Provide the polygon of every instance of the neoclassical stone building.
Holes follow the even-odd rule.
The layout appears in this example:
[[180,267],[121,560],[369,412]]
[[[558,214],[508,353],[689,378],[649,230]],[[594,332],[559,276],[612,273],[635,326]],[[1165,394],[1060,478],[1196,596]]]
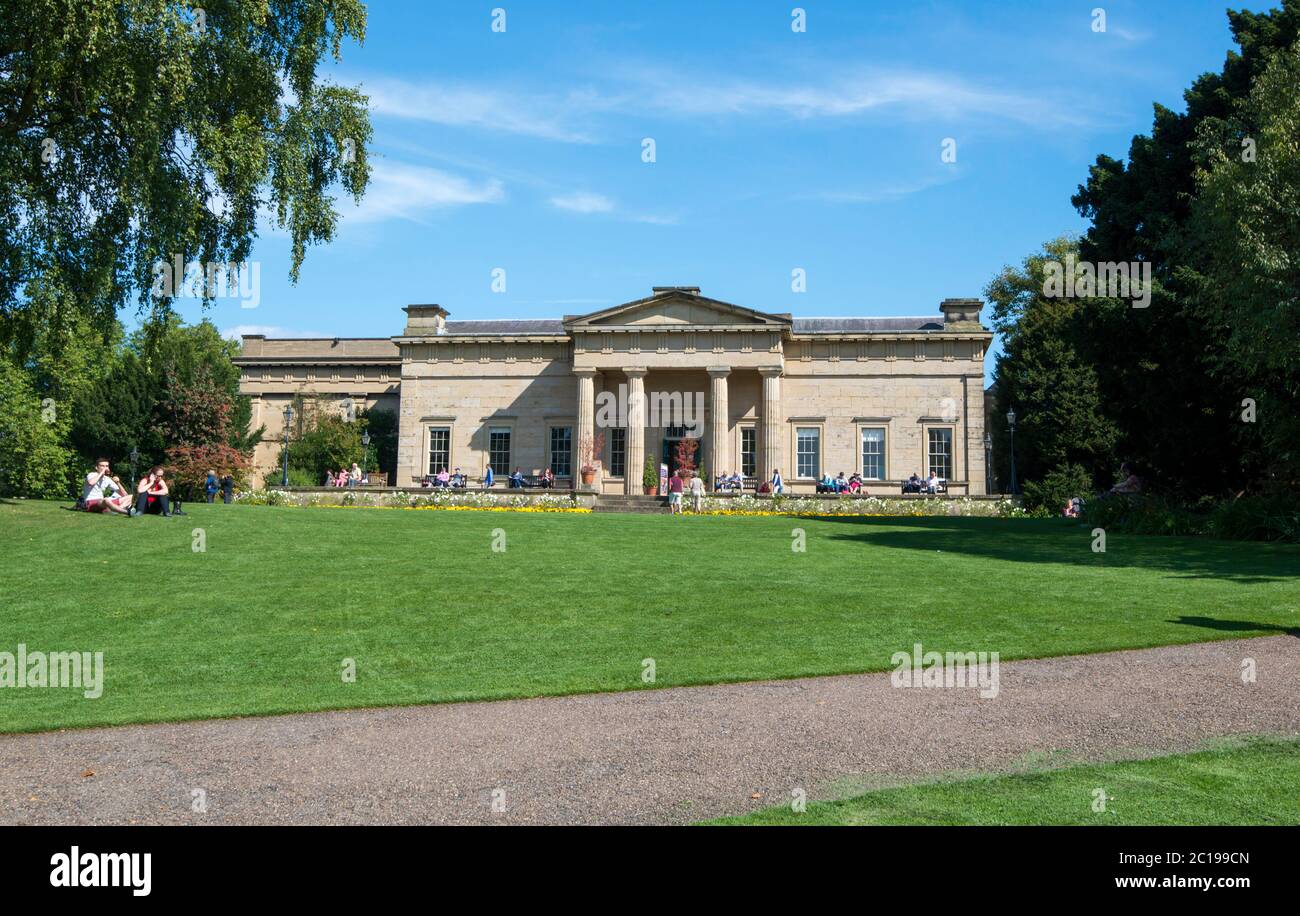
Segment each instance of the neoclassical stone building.
[[455,466],[478,478],[490,464],[499,479],[518,467],[526,474],[548,466],[569,487],[585,462],[600,463],[595,488],[607,493],[639,493],[647,454],[672,465],[677,440],[697,438],[696,462],[708,476],[740,469],[748,477],[766,478],[778,467],[791,490],[810,493],[822,474],[862,473],[874,493],[897,493],[899,479],[934,470],[956,495],[985,493],[984,360],[992,335],[979,324],[979,299],[944,299],[938,316],[901,318],[796,318],[787,313],[765,313],[703,296],[697,287],[655,287],[650,296],[592,313],[553,320],[453,320],[440,305],[408,305],[406,327],[398,337],[350,339],[244,339],[242,391],[254,399],[254,425],[265,424],[268,436],[254,457],[258,473],[273,480],[285,404],[296,395],[398,411],[400,439],[395,485],[412,486],[424,475]]

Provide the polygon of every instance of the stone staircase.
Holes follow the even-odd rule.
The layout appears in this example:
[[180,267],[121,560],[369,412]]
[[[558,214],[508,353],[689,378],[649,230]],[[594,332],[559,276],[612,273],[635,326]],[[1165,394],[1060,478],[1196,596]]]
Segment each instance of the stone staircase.
[[601,494],[597,499],[592,512],[614,512],[652,514],[667,513],[667,497],[656,496],[610,494]]

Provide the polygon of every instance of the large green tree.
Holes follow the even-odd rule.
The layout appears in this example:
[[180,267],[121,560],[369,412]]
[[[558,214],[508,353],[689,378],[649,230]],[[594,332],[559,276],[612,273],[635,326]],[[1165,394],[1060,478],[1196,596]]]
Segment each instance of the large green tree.
[[[1065,467],[1078,466],[1098,484],[1116,470],[1115,448],[1120,433],[1102,400],[1095,367],[1079,354],[1076,343],[1084,323],[1087,309],[1123,310],[1127,304],[1108,300],[1050,297],[1044,293],[1047,266],[1077,255],[1077,243],[1061,237],[1046,244],[1043,250],[1026,258],[1021,268],[1007,266],[986,288],[985,295],[992,305],[992,324],[1004,342],[995,367],[995,417],[1002,417],[1013,406],[1019,415],[1016,442],[1017,470],[1022,479],[1036,480]],[[992,433],[999,462],[998,480],[1008,481],[1009,434],[1002,423],[994,423]]]
[[[1294,199],[1286,189],[1297,152],[1286,112],[1296,99],[1295,71],[1275,62],[1300,37],[1300,0],[1282,0],[1279,8],[1263,13],[1230,11],[1227,18],[1240,51],[1230,51],[1220,72],[1201,75],[1184,94],[1185,112],[1156,104],[1151,134],[1134,136],[1126,161],[1100,155],[1072,201],[1091,224],[1079,245],[1081,259],[1094,262],[1151,264],[1155,288],[1147,309],[1091,299],[1062,330],[1063,353],[1093,371],[1100,410],[1117,428],[1116,457],[1135,459],[1152,483],[1191,493],[1211,493],[1242,487],[1264,478],[1280,454],[1277,440],[1243,431],[1240,402],[1254,391],[1250,370],[1270,348],[1282,350],[1281,366],[1294,358],[1295,337],[1285,335],[1292,319],[1279,313],[1279,288],[1292,280],[1300,243],[1293,231]],[[1245,130],[1258,130],[1257,143],[1272,156],[1270,169],[1252,172],[1226,163],[1241,154]],[[1072,388],[1073,361],[1058,373],[1062,398]],[[1288,389],[1283,385],[1267,390],[1274,417]],[[1249,322],[1241,320],[1263,300],[1271,304]],[[1249,300],[1234,298],[1243,282],[1252,286]],[[1257,278],[1231,280],[1231,274],[1261,270]],[[1068,444],[1045,445],[1045,450],[1068,451]],[[1254,205],[1253,215],[1235,208]]]
[[135,295],[150,308],[168,308],[167,296],[150,301],[154,265],[159,262],[239,263],[247,258],[262,214],[287,231],[292,241],[291,275],[296,279],[307,246],[331,239],[337,222],[330,190],[336,186],[359,198],[369,181],[366,152],[371,133],[364,95],[321,78],[318,67],[327,54],[339,59],[343,41],[364,39],[365,7],[359,0],[0,0],[0,336],[0,343],[23,339],[36,289],[64,300],[67,312],[89,317],[107,334],[119,309]]
[[1300,322],[1300,43],[1274,53],[1227,126],[1203,124],[1198,142],[1205,165],[1197,171],[1198,193],[1190,222],[1189,257],[1179,276],[1190,291],[1191,312],[1203,321],[1220,343],[1206,353],[1210,372],[1234,385],[1237,402],[1229,411],[1240,416],[1236,426],[1239,451],[1257,456],[1255,463],[1266,476],[1292,485],[1300,481]]

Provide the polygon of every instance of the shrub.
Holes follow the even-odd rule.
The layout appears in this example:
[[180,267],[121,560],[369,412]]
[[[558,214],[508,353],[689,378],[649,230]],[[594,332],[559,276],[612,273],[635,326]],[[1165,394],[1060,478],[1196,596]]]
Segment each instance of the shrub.
[[1083,467],[1077,464],[1068,464],[1056,468],[1037,481],[1026,481],[1023,488],[1023,506],[1028,513],[1052,516],[1060,515],[1066,503],[1073,497],[1082,497],[1086,502],[1093,489],[1093,481]]
[[1208,530],[1213,536],[1230,539],[1300,542],[1300,496],[1293,493],[1247,496],[1232,500],[1226,500],[1215,506],[1208,519]]
[[1085,502],[1083,518],[1088,524],[1109,530],[1138,534],[1165,535],[1187,535],[1204,534],[1207,530],[1205,509],[1196,509],[1169,497],[1144,494],[1112,494]]
[[653,454],[647,454],[646,457],[643,472],[643,487],[653,487],[657,488],[659,483],[659,474],[658,467]]

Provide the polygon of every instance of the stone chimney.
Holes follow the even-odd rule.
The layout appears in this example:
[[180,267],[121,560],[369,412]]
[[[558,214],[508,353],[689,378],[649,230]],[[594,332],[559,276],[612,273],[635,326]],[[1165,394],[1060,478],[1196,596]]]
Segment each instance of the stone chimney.
[[982,300],[977,298],[952,298],[941,301],[940,309],[944,317],[944,330],[983,330],[980,321],[980,314],[983,304]]
[[423,337],[440,335],[445,333],[445,320],[449,316],[449,312],[437,304],[423,304],[421,305],[409,305],[403,309],[409,316],[402,336],[413,337]]

